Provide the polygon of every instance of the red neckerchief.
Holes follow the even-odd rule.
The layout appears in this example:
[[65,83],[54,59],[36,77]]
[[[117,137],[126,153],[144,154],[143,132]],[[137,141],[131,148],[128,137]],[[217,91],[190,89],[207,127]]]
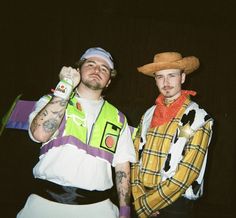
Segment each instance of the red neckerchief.
[[184,102],[189,96],[190,95],[195,96],[196,94],[196,92],[195,91],[187,90],[182,90],[181,92],[181,96],[178,97],[174,102],[167,106],[164,102],[164,96],[161,94],[157,97],[156,102],[156,106],[151,123],[151,128],[158,126],[159,126],[170,121],[175,117],[182,106]]

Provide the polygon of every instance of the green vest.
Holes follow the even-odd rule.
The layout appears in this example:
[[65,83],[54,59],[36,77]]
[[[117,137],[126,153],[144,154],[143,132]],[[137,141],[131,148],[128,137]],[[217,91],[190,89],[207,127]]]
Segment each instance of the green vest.
[[92,147],[97,148],[113,153],[115,153],[118,141],[121,131],[123,127],[127,122],[125,116],[121,113],[112,105],[105,100],[103,104],[96,120],[91,129],[90,137],[88,138],[85,113],[83,111],[80,105],[74,96],[70,101],[66,110],[66,122],[64,131],[63,136],[67,136],[69,135],[73,136],[81,141],[82,143],[87,144]]

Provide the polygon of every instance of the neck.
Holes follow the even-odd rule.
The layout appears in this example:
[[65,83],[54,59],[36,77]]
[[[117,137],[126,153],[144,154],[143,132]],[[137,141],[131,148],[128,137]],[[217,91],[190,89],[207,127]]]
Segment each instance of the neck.
[[164,104],[167,106],[174,102],[176,99],[172,99],[166,98],[164,100]]
[[176,101],[181,95],[181,93],[179,93],[179,94],[170,98],[164,98],[163,101],[164,99],[164,104],[168,106],[169,105]]
[[76,89],[76,94],[80,97],[92,100],[97,100],[101,99],[101,94],[102,90],[94,90],[87,88],[89,87],[83,86],[80,84]]

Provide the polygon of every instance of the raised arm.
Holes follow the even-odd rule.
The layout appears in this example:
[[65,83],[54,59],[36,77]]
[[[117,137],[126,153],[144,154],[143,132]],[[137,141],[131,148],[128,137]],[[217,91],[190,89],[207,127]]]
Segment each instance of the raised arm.
[[70,67],[63,67],[59,74],[60,81],[57,86],[54,92],[54,96],[52,98],[39,112],[34,118],[30,126],[30,130],[33,136],[37,141],[41,142],[45,142],[49,140],[56,131],[60,125],[65,113],[68,102],[72,91],[78,84],[80,80],[80,75],[78,71]]

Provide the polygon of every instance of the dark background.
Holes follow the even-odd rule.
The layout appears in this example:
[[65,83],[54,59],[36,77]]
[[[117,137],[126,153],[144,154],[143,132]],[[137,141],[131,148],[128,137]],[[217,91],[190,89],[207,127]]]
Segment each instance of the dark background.
[[[112,83],[106,93],[106,98],[127,115],[131,125],[137,125],[141,116],[145,110],[153,104],[158,93],[153,79],[145,76],[137,72],[136,68],[141,65],[152,62],[154,55],[159,52],[168,51],[179,51],[183,56],[194,55],[200,58],[201,64],[200,68],[194,73],[188,76],[184,88],[196,90],[198,94],[194,99],[214,117],[214,134],[209,150],[207,170],[205,177],[205,195],[197,202],[196,218],[201,217],[229,218],[233,216],[235,201],[235,139],[234,135],[235,117],[235,66],[236,38],[234,21],[235,7],[232,1],[207,0],[203,1],[191,0],[183,1],[137,0],[119,0],[81,1],[74,2],[66,1],[62,4],[58,1],[33,1],[29,2],[19,1],[2,2],[0,9],[0,82],[0,118],[6,113],[15,97],[19,94],[23,94],[21,99],[28,100],[36,100],[56,86],[58,79],[58,74],[62,66],[72,66],[87,48],[95,46],[103,47],[112,53],[119,75]],[[40,146],[31,141],[25,131],[6,129],[0,139],[0,184],[1,190],[0,201],[1,213],[6,217],[14,217],[17,212],[24,204],[27,197],[31,190],[32,168],[37,161]]]

